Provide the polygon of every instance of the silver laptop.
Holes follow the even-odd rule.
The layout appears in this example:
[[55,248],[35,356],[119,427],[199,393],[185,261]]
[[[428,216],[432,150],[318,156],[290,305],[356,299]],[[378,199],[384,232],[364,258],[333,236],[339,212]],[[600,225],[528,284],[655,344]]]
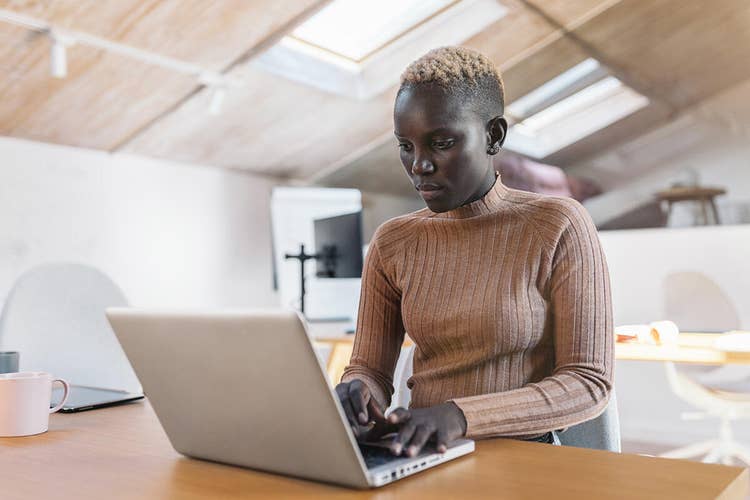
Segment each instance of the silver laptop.
[[387,450],[358,445],[323,367],[317,357],[300,316],[291,310],[175,313],[116,308],[107,310],[107,316],[151,403],[174,448],[187,456],[314,480],[361,488],[380,486],[473,451],[474,441],[462,440],[453,443],[445,453],[428,450],[413,458],[393,457]]

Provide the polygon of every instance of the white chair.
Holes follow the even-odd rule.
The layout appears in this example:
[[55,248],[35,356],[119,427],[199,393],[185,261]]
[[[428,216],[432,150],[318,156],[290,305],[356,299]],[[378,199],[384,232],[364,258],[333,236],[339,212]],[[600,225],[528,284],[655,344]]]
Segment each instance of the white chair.
[[[723,332],[740,328],[741,322],[736,308],[728,296],[715,281],[701,272],[689,271],[669,273],[664,279],[663,285],[666,317],[675,322],[682,330]],[[750,392],[750,370],[747,366],[737,365],[722,365],[678,364],[674,365],[678,372],[707,388],[730,392]]]
[[[571,427],[562,432],[556,433],[562,445],[620,452],[621,448],[620,429],[616,398],[613,390],[606,408],[603,413],[593,419]],[[407,381],[413,372],[414,345],[403,349],[394,372],[394,393],[390,409],[401,407],[407,408],[410,402],[411,392],[407,385]]]
[[392,410],[399,407],[408,408],[411,398],[411,391],[407,385],[408,380],[411,376],[413,372],[413,360],[415,345],[402,348],[394,373],[394,392],[389,410]]
[[126,390],[140,393],[141,386],[105,317],[104,309],[111,306],[126,306],[127,302],[122,292],[106,275],[94,268],[74,263],[55,263],[39,266],[25,273],[17,280],[8,297],[0,317],[0,346],[5,350],[16,350],[20,352],[20,369],[46,371],[75,384]]
[[[750,418],[750,371],[746,366],[677,365],[667,361],[665,368],[671,390],[679,397],[703,412],[684,412],[680,417],[684,420],[720,419],[718,438],[695,443],[661,454],[664,458],[688,458],[704,456],[702,461],[729,464],[736,458],[750,465],[750,450],[735,440],[731,428],[731,421]],[[688,327],[692,330],[731,330],[739,327],[740,322],[738,314],[731,301],[717,284],[703,273],[695,272],[681,272],[668,275],[664,280],[665,298],[665,310],[669,318],[683,328]]]
[[719,438],[695,443],[661,454],[665,458],[691,458],[705,455],[702,461],[722,463],[730,466],[735,458],[740,460],[746,464],[750,465],[750,450],[735,440],[732,433],[730,422],[737,420],[750,418],[750,394],[715,390],[710,389],[693,380],[687,375],[678,371],[672,362],[665,363],[667,377],[671,388],[677,396],[696,407],[704,410],[704,412],[688,413],[682,413],[682,420],[699,420],[707,418],[718,418],[720,422]]

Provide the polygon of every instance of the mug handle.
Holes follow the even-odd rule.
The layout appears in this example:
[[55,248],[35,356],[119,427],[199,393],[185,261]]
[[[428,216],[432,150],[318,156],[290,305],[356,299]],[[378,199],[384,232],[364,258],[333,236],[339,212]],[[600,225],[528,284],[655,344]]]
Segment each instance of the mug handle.
[[70,390],[70,386],[68,382],[62,379],[55,379],[51,383],[59,382],[63,385],[64,391],[63,397],[61,401],[58,405],[48,411],[50,414],[54,413],[62,409],[68,398]]

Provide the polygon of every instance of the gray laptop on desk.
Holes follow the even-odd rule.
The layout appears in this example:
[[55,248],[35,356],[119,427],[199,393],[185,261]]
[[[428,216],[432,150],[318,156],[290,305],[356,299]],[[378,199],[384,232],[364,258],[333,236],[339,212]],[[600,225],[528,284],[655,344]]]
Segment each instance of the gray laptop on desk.
[[187,456],[304,478],[362,488],[379,486],[473,451],[473,440],[456,441],[444,454],[429,450],[414,458],[394,457],[386,450],[358,445],[325,372],[317,358],[300,317],[293,311],[251,311],[192,313],[162,312],[115,308],[107,310],[107,316],[174,448]]

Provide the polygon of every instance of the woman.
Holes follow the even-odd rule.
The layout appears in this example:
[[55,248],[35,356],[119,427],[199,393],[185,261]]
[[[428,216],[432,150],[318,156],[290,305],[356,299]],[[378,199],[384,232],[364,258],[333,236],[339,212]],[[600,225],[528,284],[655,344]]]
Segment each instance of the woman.
[[[361,439],[388,431],[399,432],[390,447],[394,454],[416,455],[430,438],[442,452],[456,438],[510,437],[552,442],[554,431],[594,418],[605,409],[613,379],[613,331],[608,271],[593,223],[583,207],[574,200],[513,190],[504,186],[493,168],[492,157],[498,153],[507,133],[502,80],[493,64],[481,54],[460,47],[445,47],[431,51],[411,64],[402,76],[394,110],[394,130],[406,172],[428,208],[387,221],[375,233],[366,258],[353,355],[336,390],[356,435]],[[393,372],[406,331],[415,343],[414,374],[409,380],[412,396],[410,409],[395,409],[386,420],[383,413],[391,401]]]

